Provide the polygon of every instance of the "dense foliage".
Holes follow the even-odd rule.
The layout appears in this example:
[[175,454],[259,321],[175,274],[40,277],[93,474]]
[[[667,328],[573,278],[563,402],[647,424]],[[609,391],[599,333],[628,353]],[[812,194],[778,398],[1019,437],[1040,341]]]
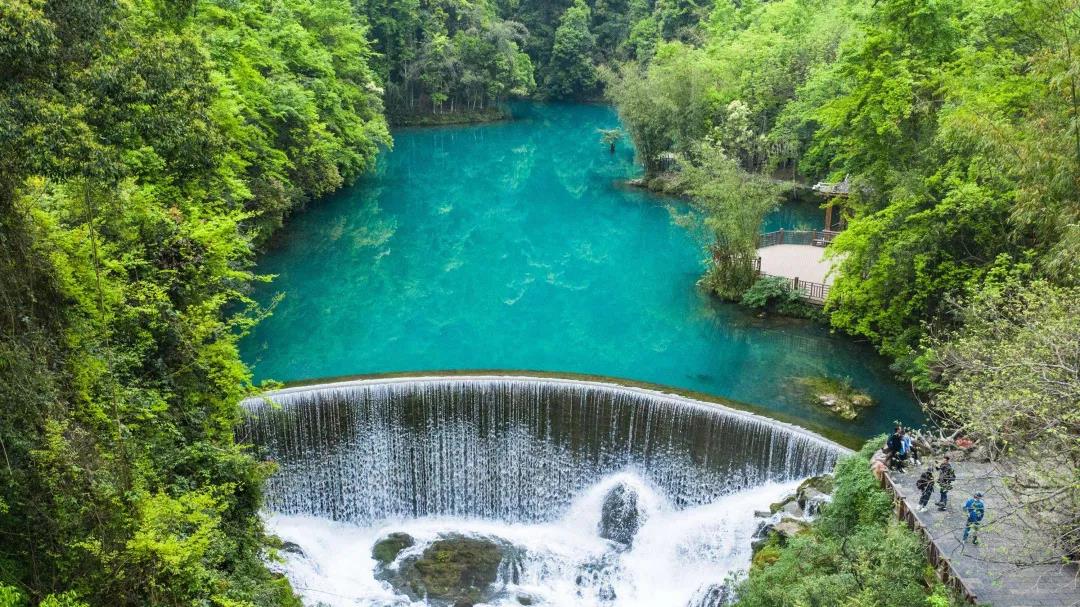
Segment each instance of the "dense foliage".
[[498,104],[512,96],[527,96],[535,89],[534,67],[530,57],[521,49],[530,34],[521,23],[501,18],[490,1],[468,2],[461,0],[360,0],[359,5],[371,24],[375,48],[379,53],[376,63],[380,77],[385,83],[386,108],[391,117],[400,122],[416,121],[420,116],[437,115],[466,119],[492,112],[498,115]]
[[801,317],[817,319],[820,315],[820,308],[803,300],[799,292],[791,288],[789,279],[775,276],[762,276],[756,278],[752,285],[742,293],[740,302],[743,306],[766,313],[777,313],[781,315],[792,317]]
[[[841,202],[848,227],[829,247],[835,277],[825,310],[832,327],[872,340],[928,398],[930,409],[943,423],[1013,460],[1016,490],[1026,500],[1055,505],[1036,517],[1061,539],[1063,552],[1075,554],[1080,487],[1076,474],[1078,377],[1074,346],[1080,337],[1080,310],[1070,304],[1080,277],[1080,4],[1075,0],[780,0],[759,3],[718,0],[697,41],[661,42],[650,61],[627,62],[605,73],[608,94],[617,105],[653,185],[686,193],[704,208],[716,240],[704,284],[723,298],[740,299],[758,307],[779,299],[768,282],[755,282],[749,264],[767,195],[758,195],[762,179],[851,181],[850,195]],[[731,199],[718,206],[718,190],[726,190]]]
[[830,247],[839,265],[828,308],[834,327],[869,338],[911,374],[928,328],[957,324],[950,301],[975,295],[993,271],[1019,272],[1068,285],[1080,280],[1080,230],[1076,221],[1080,210],[1080,94],[1076,81],[1080,16],[1076,3],[1053,0],[975,0],[955,2],[916,0],[780,0],[773,2],[723,2],[717,2],[709,19],[700,25],[701,43],[661,42],[652,60],[623,64],[607,75],[609,96],[615,101],[650,175],[662,171],[662,153],[676,153],[693,166],[693,150],[704,141],[712,141],[747,174],[804,175],[807,180],[850,178],[854,186],[844,209],[850,228]]
[[710,140],[695,147],[679,176],[678,187],[695,199],[704,211],[706,225],[717,237],[712,249],[712,264],[702,282],[721,295],[733,299],[738,297],[755,283],[758,273],[755,264],[758,229],[768,211],[776,207],[779,201],[780,187],[761,177],[747,174],[726,154],[718,142]]
[[269,470],[233,445],[233,428],[251,376],[237,356],[236,339],[258,314],[243,294],[251,280],[251,250],[296,206],[335,189],[370,166],[378,145],[389,141],[363,23],[346,0],[205,0],[186,2],[116,2],[109,0],[7,0],[0,9],[0,398],[0,590],[4,604],[78,605],[296,605],[287,583],[266,571],[264,539],[257,515],[261,482]]
[[[1026,520],[1052,522],[1048,527],[1056,542],[1057,555],[1075,558],[1080,554],[1080,411],[1076,406],[1080,398],[1080,288],[1061,288],[1045,283],[1024,286],[1014,279],[1005,279],[984,290],[961,310],[963,325],[955,334],[939,337],[927,358],[934,360],[943,392],[935,399],[935,412],[950,426],[960,428],[966,435],[982,439],[990,456],[1003,463],[1003,476],[1016,493],[1022,494]],[[1045,541],[1045,536],[1035,536],[1032,541]]]
[[808,605],[847,607],[885,607],[895,605],[942,607],[961,604],[936,580],[932,567],[925,561],[922,540],[893,516],[892,497],[882,489],[869,469],[869,459],[882,440],[868,442],[861,452],[843,459],[836,468],[833,498],[807,532],[790,539],[784,544],[769,543],[755,556],[755,568],[737,589],[738,607],[794,607]]
[[631,59],[650,60],[658,44],[666,40],[694,38],[699,33],[695,26],[708,14],[708,6],[687,0],[356,0],[356,4],[369,23],[376,57],[372,62],[385,88],[385,104],[389,118],[396,123],[431,123],[501,118],[503,103],[509,99],[533,96],[544,98],[588,100],[598,98],[601,84],[595,73],[598,66]]

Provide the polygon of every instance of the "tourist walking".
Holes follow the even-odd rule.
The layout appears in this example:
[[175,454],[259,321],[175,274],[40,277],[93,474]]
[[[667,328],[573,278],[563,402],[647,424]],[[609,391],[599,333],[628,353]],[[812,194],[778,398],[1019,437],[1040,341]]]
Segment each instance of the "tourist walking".
[[985,513],[985,506],[982,500],[983,492],[975,492],[973,497],[968,499],[964,504],[963,509],[967,514],[967,520],[964,531],[962,542],[966,543],[970,534],[973,545],[978,545],[978,533],[980,525]]
[[921,492],[918,511],[922,512],[926,511],[930,499],[933,493],[935,485],[934,473],[932,467],[927,467],[919,478],[916,483],[916,488]]
[[944,456],[942,462],[938,468],[937,482],[940,493],[940,498],[937,504],[939,512],[947,510],[947,503],[948,493],[951,489],[956,477],[955,472],[951,464],[949,456]]

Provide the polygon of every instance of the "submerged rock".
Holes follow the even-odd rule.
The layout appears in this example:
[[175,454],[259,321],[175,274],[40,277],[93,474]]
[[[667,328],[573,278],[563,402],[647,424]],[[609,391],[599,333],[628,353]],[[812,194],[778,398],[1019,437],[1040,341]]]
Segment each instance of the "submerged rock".
[[598,526],[599,536],[628,547],[632,545],[633,539],[643,522],[643,517],[638,507],[638,495],[633,488],[624,483],[620,483],[610,490],[604,499],[601,511],[601,519]]
[[871,406],[875,403],[868,394],[856,390],[848,381],[827,377],[806,377],[797,379],[797,383],[803,390],[808,400],[814,404],[822,406],[840,418],[850,421],[856,419],[860,410]]
[[496,583],[499,579],[500,567],[505,561],[513,559],[520,560],[520,550],[505,541],[490,538],[448,534],[433,542],[418,555],[408,555],[403,558],[397,570],[390,572],[383,578],[396,590],[414,600],[426,599],[429,604],[440,607],[467,607],[488,601],[497,594]]
[[590,559],[579,565],[575,582],[579,588],[577,596],[584,598],[594,591],[596,600],[605,601],[611,601],[615,599],[614,581],[620,573],[619,558],[617,552],[609,551],[595,558]]

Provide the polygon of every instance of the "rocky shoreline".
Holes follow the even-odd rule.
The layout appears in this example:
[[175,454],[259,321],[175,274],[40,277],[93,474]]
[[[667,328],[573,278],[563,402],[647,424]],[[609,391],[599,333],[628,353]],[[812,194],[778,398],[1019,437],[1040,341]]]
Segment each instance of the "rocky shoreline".
[[814,518],[831,499],[834,483],[832,475],[823,475],[809,478],[802,482],[796,490],[778,502],[771,504],[769,510],[755,512],[755,516],[761,520],[754,534],[752,544],[752,566],[757,567],[769,564],[774,561],[778,555],[778,549],[784,546],[791,539],[808,531]]

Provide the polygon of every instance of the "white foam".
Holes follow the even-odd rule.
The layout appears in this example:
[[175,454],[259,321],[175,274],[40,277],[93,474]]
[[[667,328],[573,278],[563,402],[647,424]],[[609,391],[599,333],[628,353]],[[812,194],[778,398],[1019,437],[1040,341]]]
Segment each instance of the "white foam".
[[[669,498],[630,469],[609,476],[577,495],[562,517],[547,523],[531,524],[472,519],[434,518],[381,522],[368,527],[305,516],[267,515],[269,529],[284,540],[300,545],[306,556],[288,555],[282,568],[307,605],[328,605],[332,607],[369,607],[410,604],[408,600],[375,578],[371,549],[375,541],[393,530],[408,533],[418,541],[409,553],[416,553],[442,533],[473,534],[500,538],[525,550],[519,582],[506,582],[505,592],[495,605],[517,605],[516,594],[527,593],[541,604],[556,607],[685,607],[702,587],[723,583],[728,574],[747,568],[751,554],[750,542],[757,523],[752,513],[795,488],[797,481],[767,484],[717,499],[705,505],[684,509],[674,507]],[[622,482],[635,490],[645,520],[628,551],[600,538],[597,533],[602,503],[610,488]],[[597,575],[581,577],[583,565],[603,561],[607,564]]]

